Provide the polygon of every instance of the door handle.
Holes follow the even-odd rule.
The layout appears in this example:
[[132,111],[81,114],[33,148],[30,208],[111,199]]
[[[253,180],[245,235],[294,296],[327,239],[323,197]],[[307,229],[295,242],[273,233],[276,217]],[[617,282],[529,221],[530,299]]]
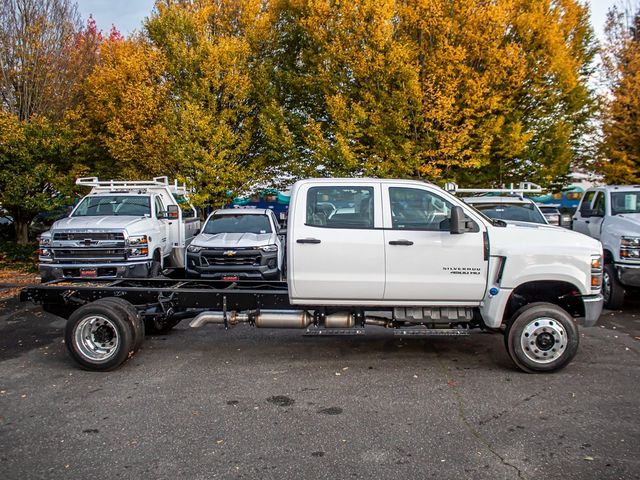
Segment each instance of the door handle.
[[302,244],[320,244],[321,242],[321,240],[313,238],[308,238],[304,239],[297,239],[296,242]]
[[591,222],[588,220],[586,220],[585,223],[588,224]]
[[396,245],[409,246],[413,245],[413,242],[412,241],[404,240],[392,240],[394,241],[389,241],[389,244],[392,245]]

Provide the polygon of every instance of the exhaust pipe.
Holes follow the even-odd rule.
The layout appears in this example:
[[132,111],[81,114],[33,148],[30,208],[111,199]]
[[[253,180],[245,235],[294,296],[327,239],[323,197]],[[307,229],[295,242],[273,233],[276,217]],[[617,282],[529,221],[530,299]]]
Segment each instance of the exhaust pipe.
[[[239,313],[235,311],[227,312],[227,321],[228,325],[235,325],[241,322],[246,322],[253,321],[256,327],[263,328],[306,328],[313,322],[313,318],[308,312],[304,311],[270,310],[263,310],[257,315],[254,313]],[[197,328],[209,323],[218,324],[224,324],[224,313],[220,311],[207,311],[199,314],[190,322],[190,327]]]

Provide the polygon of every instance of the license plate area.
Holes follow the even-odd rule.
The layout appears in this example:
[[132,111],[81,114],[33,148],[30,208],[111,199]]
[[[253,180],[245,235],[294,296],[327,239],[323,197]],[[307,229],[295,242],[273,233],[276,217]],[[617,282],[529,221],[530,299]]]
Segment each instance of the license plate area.
[[240,278],[236,275],[226,275],[222,277],[223,282],[224,281],[238,281],[239,279]]
[[98,276],[98,274],[97,269],[80,269],[80,277],[93,278]]

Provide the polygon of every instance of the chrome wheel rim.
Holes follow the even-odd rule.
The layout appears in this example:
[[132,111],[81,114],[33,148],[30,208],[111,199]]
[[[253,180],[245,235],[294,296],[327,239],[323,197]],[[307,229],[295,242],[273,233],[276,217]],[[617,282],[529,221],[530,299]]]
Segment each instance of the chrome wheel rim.
[[547,317],[540,317],[529,322],[524,329],[521,335],[521,346],[525,356],[532,361],[541,364],[546,364],[552,362],[562,356],[567,347],[567,334],[565,329],[560,322],[553,318]]
[[117,329],[113,321],[103,316],[95,315],[86,317],[79,322],[75,330],[74,341],[76,349],[79,353],[89,360],[97,362],[103,362],[111,358],[116,354],[120,341],[120,337]]

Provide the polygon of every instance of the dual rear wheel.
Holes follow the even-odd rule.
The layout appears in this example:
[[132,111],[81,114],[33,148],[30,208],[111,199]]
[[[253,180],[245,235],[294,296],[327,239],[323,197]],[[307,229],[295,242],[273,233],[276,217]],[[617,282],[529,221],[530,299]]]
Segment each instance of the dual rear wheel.
[[115,369],[132,357],[142,345],[145,333],[144,324],[140,318],[135,307],[125,300],[111,297],[101,299],[82,306],[75,310],[69,317],[66,324],[64,335],[66,347],[70,355],[81,367],[92,370],[105,371]]

